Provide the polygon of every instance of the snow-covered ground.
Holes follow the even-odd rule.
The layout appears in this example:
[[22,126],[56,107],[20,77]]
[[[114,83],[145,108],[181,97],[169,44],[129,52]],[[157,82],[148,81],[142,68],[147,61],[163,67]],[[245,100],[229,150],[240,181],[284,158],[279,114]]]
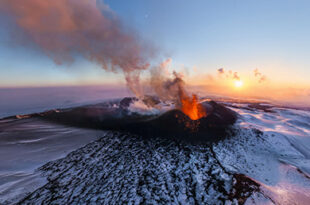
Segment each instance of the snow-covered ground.
[[24,197],[28,193],[32,192],[38,187],[43,185],[46,183],[46,179],[41,177],[39,173],[34,170],[51,160],[57,159],[65,156],[72,151],[102,136],[102,131],[72,128],[45,122],[35,119],[22,119],[20,120],[0,120],[0,204],[7,204],[7,199],[14,201]]
[[232,129],[228,138],[216,143],[189,144],[181,141],[161,138],[146,139],[126,133],[100,131],[69,127],[45,122],[35,118],[16,120],[0,120],[0,204],[21,201],[26,204],[52,203],[57,204],[80,203],[138,203],[145,202],[153,204],[159,203],[206,204],[235,204],[240,203],[253,204],[309,204],[310,198],[310,111],[300,109],[286,108],[266,103],[239,103],[226,100],[224,104],[238,113],[239,119]]
[[[310,112],[305,110],[301,110],[274,106],[270,104],[260,104],[264,107],[255,108],[256,106],[232,103],[232,109],[240,114],[240,118],[235,126],[239,131],[234,138],[224,140],[216,145],[215,148],[219,160],[230,170],[245,174],[259,183],[263,192],[270,196],[276,202],[280,204],[309,204],[310,198]],[[261,132],[258,138],[247,132],[254,129]]]

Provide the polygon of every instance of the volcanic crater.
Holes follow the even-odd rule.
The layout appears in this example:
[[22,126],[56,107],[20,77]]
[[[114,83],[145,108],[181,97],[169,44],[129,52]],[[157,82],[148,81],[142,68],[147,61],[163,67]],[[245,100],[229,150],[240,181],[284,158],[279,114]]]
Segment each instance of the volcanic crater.
[[[118,102],[110,103],[105,103],[94,105],[80,107],[71,109],[67,109],[55,112],[50,112],[39,115],[42,119],[72,126],[106,130],[121,131],[140,135],[144,137],[164,137],[181,139],[192,142],[211,141],[216,141],[221,139],[226,136],[230,128],[230,126],[234,124],[238,118],[236,113],[228,108],[214,101],[205,101],[200,104],[206,111],[206,115],[196,120],[193,120],[180,109],[175,108],[155,114],[142,114],[138,112],[131,112],[130,107],[134,102],[139,100],[136,98],[131,98],[127,97]],[[143,102],[150,107],[160,103],[159,99],[147,97]]]

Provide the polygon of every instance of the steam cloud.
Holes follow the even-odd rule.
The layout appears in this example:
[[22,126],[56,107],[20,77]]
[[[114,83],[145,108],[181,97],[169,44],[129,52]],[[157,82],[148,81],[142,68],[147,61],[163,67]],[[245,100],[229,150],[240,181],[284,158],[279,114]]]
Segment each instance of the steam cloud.
[[[183,113],[193,120],[197,120],[208,115],[205,109],[198,101],[198,97],[194,94],[190,95],[186,92],[185,87],[185,83],[182,78],[183,78],[182,74],[178,73],[174,71],[171,78],[168,71],[168,67],[171,63],[171,59],[167,59],[167,60],[161,63],[159,67],[154,67],[151,71],[151,80],[150,78],[151,87],[155,93],[162,101],[166,101],[166,100],[174,102],[176,107],[182,110]],[[192,126],[191,124],[187,126]]]
[[261,83],[266,81],[267,79],[268,78],[264,75],[256,68],[254,71],[254,75],[257,79],[258,78],[259,81],[257,82]]
[[139,82],[140,78],[140,72],[149,67],[149,59],[153,53],[153,49],[149,46],[142,43],[135,34],[125,29],[112,11],[103,3],[97,4],[95,0],[0,0],[0,11],[13,21],[21,30],[26,41],[34,43],[38,47],[58,64],[66,62],[73,62],[79,55],[100,65],[106,70],[115,72],[122,71],[129,87],[137,96],[141,95],[141,90]]
[[168,59],[162,62],[159,66],[153,67],[150,71],[150,86],[151,88],[160,99],[164,101],[169,100],[175,101],[178,105],[180,102],[179,103],[180,99],[181,98],[186,95],[185,92],[185,88],[184,90],[185,83],[182,78],[183,77],[181,74],[174,71],[171,77],[171,74],[168,69],[172,62],[172,58],[168,58]]

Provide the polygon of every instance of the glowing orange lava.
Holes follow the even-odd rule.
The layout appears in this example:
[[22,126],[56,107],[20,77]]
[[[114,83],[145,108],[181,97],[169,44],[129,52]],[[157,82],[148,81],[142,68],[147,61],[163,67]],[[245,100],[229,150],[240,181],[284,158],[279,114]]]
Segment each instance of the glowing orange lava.
[[206,117],[207,115],[207,114],[203,106],[199,103],[198,104],[197,96],[193,94],[191,98],[187,96],[182,96],[181,101],[182,106],[181,109],[183,113],[187,115],[187,116],[193,120],[197,120],[203,117]]

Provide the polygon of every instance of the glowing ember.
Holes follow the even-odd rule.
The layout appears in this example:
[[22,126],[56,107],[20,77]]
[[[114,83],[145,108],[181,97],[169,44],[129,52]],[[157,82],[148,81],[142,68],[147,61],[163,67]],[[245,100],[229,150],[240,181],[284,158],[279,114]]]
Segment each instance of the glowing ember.
[[191,98],[187,96],[183,96],[181,99],[181,103],[182,105],[181,109],[184,114],[185,114],[193,120],[197,120],[203,117],[206,117],[207,115],[205,110],[203,106],[199,103],[198,104],[197,96],[193,94]]

